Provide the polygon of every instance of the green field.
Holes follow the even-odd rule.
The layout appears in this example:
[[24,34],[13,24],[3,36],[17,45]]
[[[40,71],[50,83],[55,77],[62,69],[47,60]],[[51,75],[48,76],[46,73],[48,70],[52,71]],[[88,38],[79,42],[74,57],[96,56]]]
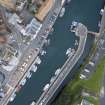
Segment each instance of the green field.
[[96,99],[94,99],[94,98],[90,96],[91,97],[87,97],[87,101],[88,100],[94,104],[95,105],[99,105],[98,96],[99,98],[99,93],[101,86],[101,85],[103,78],[104,72],[105,60],[105,56],[104,56],[96,67],[96,70],[90,78],[89,80],[81,80],[79,77],[79,73],[78,76],[76,76],[74,80],[67,85],[61,93],[60,95],[55,101],[52,105],[77,105],[77,103],[79,103],[83,97],[81,95],[81,91],[84,89],[90,92],[92,92],[96,94]]
[[103,57],[101,61],[99,63],[96,68],[96,71],[89,80],[84,80],[82,81],[84,85],[84,87],[94,92],[97,92],[98,95],[99,93],[101,86],[100,88],[103,77],[104,73],[105,61],[105,57]]

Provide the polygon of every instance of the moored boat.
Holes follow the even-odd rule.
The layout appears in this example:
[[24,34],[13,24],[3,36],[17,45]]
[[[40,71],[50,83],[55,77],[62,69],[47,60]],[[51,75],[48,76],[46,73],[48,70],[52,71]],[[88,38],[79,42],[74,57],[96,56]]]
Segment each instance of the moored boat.
[[40,60],[39,55],[36,59],[36,63],[35,61],[36,64],[41,64],[41,58]]
[[21,80],[20,85],[23,86],[24,86],[27,80],[26,79],[22,79],[24,80]]
[[31,78],[32,74],[31,72],[28,72],[26,77],[29,79]]
[[50,85],[48,84],[47,83],[43,89],[43,91],[47,91],[48,90]]
[[60,15],[59,13],[59,17],[63,17],[65,13],[65,9],[64,6],[61,10]]
[[61,69],[60,68],[56,70],[55,75],[58,75],[60,73]]
[[36,72],[37,70],[37,66],[34,64],[31,69],[31,71]]
[[15,91],[11,96],[9,100],[11,102],[15,99],[16,95]]

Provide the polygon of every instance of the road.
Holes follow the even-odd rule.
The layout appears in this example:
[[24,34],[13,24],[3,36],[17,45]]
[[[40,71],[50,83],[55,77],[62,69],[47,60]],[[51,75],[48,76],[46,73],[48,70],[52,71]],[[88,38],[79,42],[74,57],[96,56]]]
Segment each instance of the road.
[[76,34],[79,38],[80,36],[80,39],[79,46],[75,54],[71,60],[71,57],[69,58],[68,59],[61,69],[61,71],[59,75],[57,77],[53,83],[52,81],[52,85],[51,83],[49,89],[42,94],[40,98],[36,103],[36,105],[47,105],[50,100],[54,94],[61,85],[62,83],[71,71],[72,69],[75,65],[83,53],[86,42],[87,36],[87,28],[83,25],[81,26],[80,26],[76,32]]

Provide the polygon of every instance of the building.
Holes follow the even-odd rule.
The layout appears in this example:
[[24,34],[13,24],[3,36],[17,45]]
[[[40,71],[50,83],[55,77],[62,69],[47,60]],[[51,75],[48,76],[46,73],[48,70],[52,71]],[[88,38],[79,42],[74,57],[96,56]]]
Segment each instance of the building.
[[26,0],[0,0],[0,4],[10,10],[15,11],[17,10],[20,11],[22,10],[26,2]]
[[[42,2],[40,3],[41,6],[39,6],[38,12],[35,15],[36,18],[40,21],[42,22],[45,18],[47,16],[48,12],[50,11],[53,6],[54,3],[54,0],[43,0],[44,2]],[[33,0],[33,2],[37,0]],[[40,0],[39,0],[40,1]],[[42,0],[41,0],[42,1]]]
[[17,50],[11,46],[9,45],[8,45],[4,47],[2,51],[3,55],[2,53],[3,56],[2,57],[3,61],[5,61],[9,62],[11,60],[12,56],[15,56],[17,52]]
[[0,4],[8,9],[13,10],[17,9],[16,8],[15,4],[16,6],[16,0],[0,0]]
[[42,24],[34,18],[29,22],[31,23],[27,24],[28,25],[24,28],[26,29],[22,29],[21,32],[24,36],[30,36],[34,39],[37,35],[37,34],[40,30],[42,26]]
[[2,10],[2,7],[0,5],[0,44],[6,43],[7,39],[6,36],[9,32],[9,31],[6,25],[5,20],[5,16]]
[[27,2],[27,0],[16,0],[16,11],[22,11],[22,10]]

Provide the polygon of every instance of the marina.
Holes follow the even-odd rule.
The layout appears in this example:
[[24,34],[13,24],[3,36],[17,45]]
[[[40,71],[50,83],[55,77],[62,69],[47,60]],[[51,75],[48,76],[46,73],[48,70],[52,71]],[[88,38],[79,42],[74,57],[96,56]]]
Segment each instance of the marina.
[[[95,15],[94,12],[95,10],[93,9],[97,7],[90,7],[93,11],[87,15],[85,11],[84,10],[82,14],[87,16],[88,19],[88,16],[92,16],[91,18],[91,22],[90,20],[87,22],[85,21],[86,19],[80,17],[79,19],[79,13],[77,18],[77,15],[73,9],[74,8],[75,8],[78,10],[77,6],[75,6],[75,3],[79,4],[77,3],[79,2],[74,0],[71,5],[74,7],[72,8],[69,6],[66,7],[66,11],[64,17],[57,20],[57,21],[54,27],[54,31],[52,36],[50,36],[50,45],[46,48],[45,48],[47,52],[45,56],[43,56],[41,61],[38,63],[36,64],[40,64],[38,69],[36,73],[34,74],[33,75],[27,83],[21,90],[13,102],[8,105],[29,105],[34,100],[36,102],[42,93],[45,85],[47,83],[54,81],[54,74],[56,70],[56,68],[60,68],[64,63],[66,61],[67,57],[65,53],[66,52],[68,48],[74,48],[75,42],[75,40],[79,40],[73,35],[75,34],[70,33],[70,32],[67,27],[63,27],[66,26],[64,25],[69,26],[70,24],[73,20],[75,18],[80,21],[86,22],[85,23],[90,29],[98,31],[97,30],[97,26],[99,25],[95,23],[98,23],[99,17],[96,17],[100,14]],[[93,40],[93,38],[91,37],[89,37],[87,43],[88,44],[87,47],[86,52],[88,52]],[[96,0],[97,1],[96,3],[100,6],[97,9],[98,11],[102,6],[102,1],[99,2],[100,1]],[[83,1],[81,0],[80,0],[81,1],[81,5],[80,6],[82,10],[82,6],[81,6]],[[87,4],[93,3],[91,1],[86,3]],[[65,21],[65,17],[67,21],[66,23]],[[62,29],[59,29],[60,25]],[[31,91],[30,89],[31,86]],[[70,13],[71,11],[72,13]],[[70,15],[72,14],[72,16]],[[68,16],[68,20],[67,18]]]
[[78,40],[75,40],[75,46],[78,46]]

